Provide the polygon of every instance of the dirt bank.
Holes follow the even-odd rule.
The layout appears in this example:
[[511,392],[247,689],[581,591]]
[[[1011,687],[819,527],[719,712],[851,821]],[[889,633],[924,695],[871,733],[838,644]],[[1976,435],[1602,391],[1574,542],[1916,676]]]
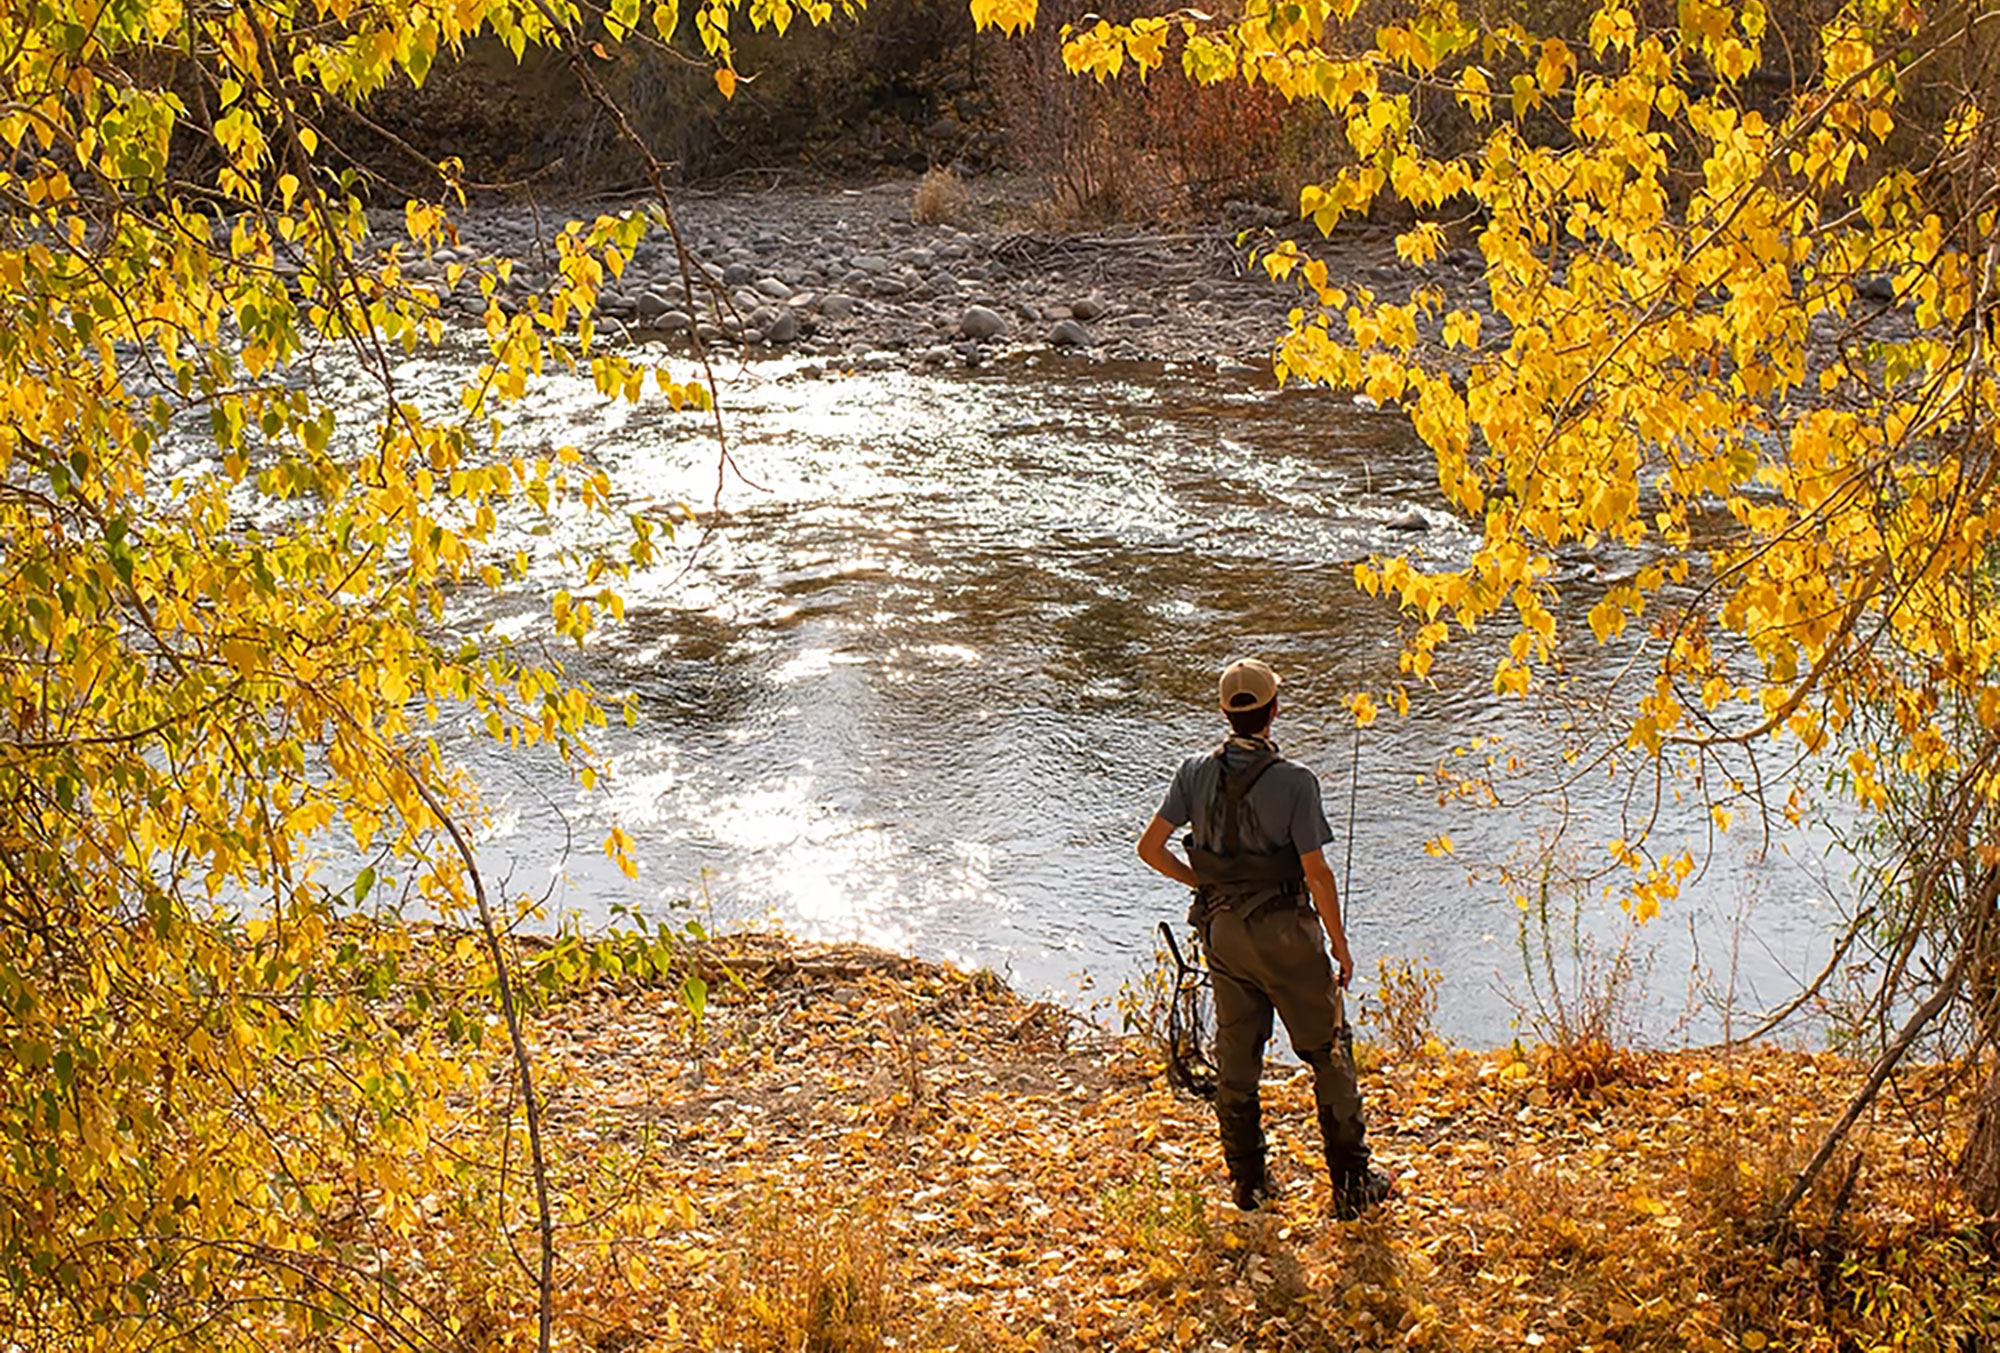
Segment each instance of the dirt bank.
[[766,1348],[1161,1349],[1874,1347],[1920,1332],[1936,1348],[2000,1311],[2000,1263],[1943,1178],[1951,1108],[1943,1072],[1914,1072],[1904,1086],[1917,1120],[1886,1115],[1855,1138],[1862,1166],[1838,1197],[1839,1168],[1775,1234],[1760,1219],[1858,1082],[1851,1062],[1772,1049],[1608,1056],[1604,1086],[1567,1094],[1544,1052],[1435,1050],[1397,1062],[1364,1047],[1362,1079],[1378,1161],[1400,1178],[1398,1199],[1361,1223],[1332,1222],[1301,1069],[1272,1066],[1264,1095],[1279,1194],[1269,1210],[1245,1216],[1229,1206],[1209,1111],[1168,1091],[1147,1045],[1091,1029],[1066,1012],[1018,998],[994,978],[855,947],[823,948],[764,938],[731,941],[688,963],[709,978],[707,1017],[697,1028],[669,984],[605,983],[544,1010],[534,1022],[565,1179],[561,1325],[579,1345],[601,1349]]

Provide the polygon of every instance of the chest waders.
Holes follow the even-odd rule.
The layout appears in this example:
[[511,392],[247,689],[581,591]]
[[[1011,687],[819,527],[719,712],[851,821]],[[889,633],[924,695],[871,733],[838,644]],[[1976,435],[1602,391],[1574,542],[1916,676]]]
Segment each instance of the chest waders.
[[[1206,943],[1206,926],[1215,911],[1249,892],[1275,892],[1244,910],[1246,917],[1281,897],[1299,906],[1307,899],[1302,859],[1294,851],[1256,852],[1244,850],[1241,834],[1242,802],[1259,778],[1283,759],[1271,746],[1264,747],[1256,759],[1232,776],[1226,765],[1227,743],[1214,754],[1219,778],[1217,802],[1207,815],[1217,849],[1210,850],[1196,845],[1191,835],[1185,843],[1190,863],[1200,882],[1190,919]],[[1354,1068],[1352,1029],[1346,1017],[1344,993],[1336,983],[1332,991],[1337,1045],[1350,1070]],[[1350,873],[1355,789],[1351,785],[1347,844]]]
[[1266,891],[1295,898],[1305,896],[1303,863],[1296,851],[1288,847],[1275,852],[1247,850],[1242,839],[1243,801],[1263,774],[1284,759],[1267,745],[1251,763],[1232,774],[1226,762],[1227,743],[1213,755],[1218,775],[1217,801],[1210,806],[1203,834],[1213,846],[1198,845],[1191,834],[1184,843],[1190,865],[1198,880],[1195,920],[1200,929],[1213,911],[1237,898]]

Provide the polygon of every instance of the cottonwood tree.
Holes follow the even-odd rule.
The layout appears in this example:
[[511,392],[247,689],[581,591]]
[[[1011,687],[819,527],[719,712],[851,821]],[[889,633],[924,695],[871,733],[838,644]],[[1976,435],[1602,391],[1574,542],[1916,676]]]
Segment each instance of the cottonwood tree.
[[[1796,818],[1811,810],[1798,782],[1832,766],[1851,801],[1880,822],[1855,930],[1837,945],[1836,965],[1874,950],[1867,1015],[1883,1023],[1878,1063],[1845,1128],[1921,1034],[1953,1021],[1994,1043],[2000,720],[1995,346],[2000,343],[2000,5],[1861,0],[1781,33],[1760,0],[1691,0],[1669,9],[1605,0],[1567,32],[1534,32],[1531,10],[1426,2],[1357,34],[1354,3],[1247,2],[1239,18],[1154,17],[1071,32],[1068,64],[1103,78],[1177,59],[1195,79],[1260,81],[1339,115],[1350,163],[1300,194],[1300,213],[1324,232],[1386,205],[1412,223],[1396,239],[1403,260],[1424,266],[1461,230],[1478,249],[1491,310],[1456,309],[1420,277],[1393,297],[1350,286],[1287,243],[1269,249],[1265,266],[1298,284],[1302,300],[1276,350],[1281,377],[1359,390],[1400,409],[1436,456],[1439,489],[1480,537],[1459,568],[1385,555],[1356,569],[1358,587],[1394,599],[1410,622],[1401,662],[1408,683],[1425,681],[1441,646],[1479,627],[1507,627],[1496,690],[1543,690],[1584,646],[1615,644],[1637,690],[1609,755],[1631,775],[1661,769],[1700,780],[1719,828],[1746,807]],[[1649,849],[1643,828],[1610,846],[1627,907],[1646,917],[1677,892],[1690,859]],[[1988,1212],[2000,1207],[1994,1088],[1966,1164],[1971,1194]],[[1583,634],[1569,633],[1557,612],[1558,574],[1578,559],[1603,561]]]
[[[597,293],[649,233],[673,235],[669,202],[551,228],[549,268],[530,283],[503,257],[413,267],[456,239],[457,166],[436,164],[437,200],[406,200],[336,144],[387,84],[419,83],[475,37],[560,51],[592,97],[603,43],[670,42],[681,24],[673,3],[585,12],[566,0],[230,0],[30,0],[0,18],[0,929],[0,1346],[68,1350],[196,1342],[244,1349],[308,1331],[342,1347],[454,1347],[534,1310],[550,1343],[553,1217],[504,929],[519,904],[487,896],[462,835],[478,804],[429,735],[441,717],[469,718],[512,746],[552,748],[586,776],[603,702],[552,664],[438,624],[464,592],[515,587],[529,561],[513,546],[536,516],[598,521],[608,547],[566,555],[547,630],[577,640],[620,609],[616,577],[654,560],[665,523],[576,450],[516,445],[506,413],[551,368],[587,374],[605,396],[707,409],[707,385],[612,351],[595,322]],[[828,4],[714,0],[693,12],[688,54],[733,92],[729,24],[826,20]],[[471,298],[477,347],[456,406],[421,402],[396,374],[412,356],[448,363],[445,297]],[[491,1064],[516,1077],[511,1117],[487,1124],[466,1109]],[[404,908],[482,923],[484,941],[428,942],[399,919]],[[498,1060],[476,1046],[494,1008],[503,1008],[516,1055]],[[629,869],[629,841],[616,831],[604,848]]]

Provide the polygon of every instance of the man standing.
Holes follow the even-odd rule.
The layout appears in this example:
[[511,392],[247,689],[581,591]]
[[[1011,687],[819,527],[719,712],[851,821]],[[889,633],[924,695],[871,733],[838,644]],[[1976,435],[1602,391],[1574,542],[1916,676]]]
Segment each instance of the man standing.
[[[1268,734],[1277,706],[1279,677],[1261,660],[1231,662],[1220,680],[1220,706],[1233,732],[1216,752],[1185,761],[1136,847],[1140,858],[1155,871],[1196,891],[1190,917],[1206,949],[1216,1008],[1217,1111],[1223,1150],[1237,1207],[1252,1211],[1269,1198],[1258,1086],[1274,1011],[1282,1019],[1297,1054],[1313,1071],[1317,1111],[1336,1215],[1349,1220],[1389,1195],[1391,1182],[1370,1168],[1360,1098],[1352,1067],[1336,1049],[1335,978],[1322,942],[1322,925],[1344,989],[1354,973],[1334,880],[1322,851],[1333,835],[1322,808],[1317,779],[1307,768],[1282,758]],[[1169,848],[1173,831],[1191,823],[1186,863]]]

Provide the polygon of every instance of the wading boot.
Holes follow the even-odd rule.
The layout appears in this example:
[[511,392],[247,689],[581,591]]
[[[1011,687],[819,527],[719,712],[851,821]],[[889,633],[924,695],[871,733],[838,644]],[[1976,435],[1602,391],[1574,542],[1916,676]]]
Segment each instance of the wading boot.
[[1364,1165],[1357,1170],[1335,1173],[1333,1177],[1333,1209],[1336,1219],[1344,1221],[1356,1219],[1388,1198],[1394,1191],[1392,1180]]
[[1331,1108],[1323,1105],[1317,1110],[1331,1186],[1333,1214],[1339,1220],[1354,1220],[1389,1197],[1393,1191],[1393,1184],[1387,1177],[1371,1169],[1369,1151],[1363,1140],[1359,1122],[1343,1123]]
[[1255,1211],[1271,1197],[1266,1169],[1265,1140],[1261,1126],[1261,1113],[1259,1101],[1253,1097],[1247,1104],[1216,1105],[1224,1159],[1232,1184],[1233,1197],[1237,1207],[1244,1211]]

